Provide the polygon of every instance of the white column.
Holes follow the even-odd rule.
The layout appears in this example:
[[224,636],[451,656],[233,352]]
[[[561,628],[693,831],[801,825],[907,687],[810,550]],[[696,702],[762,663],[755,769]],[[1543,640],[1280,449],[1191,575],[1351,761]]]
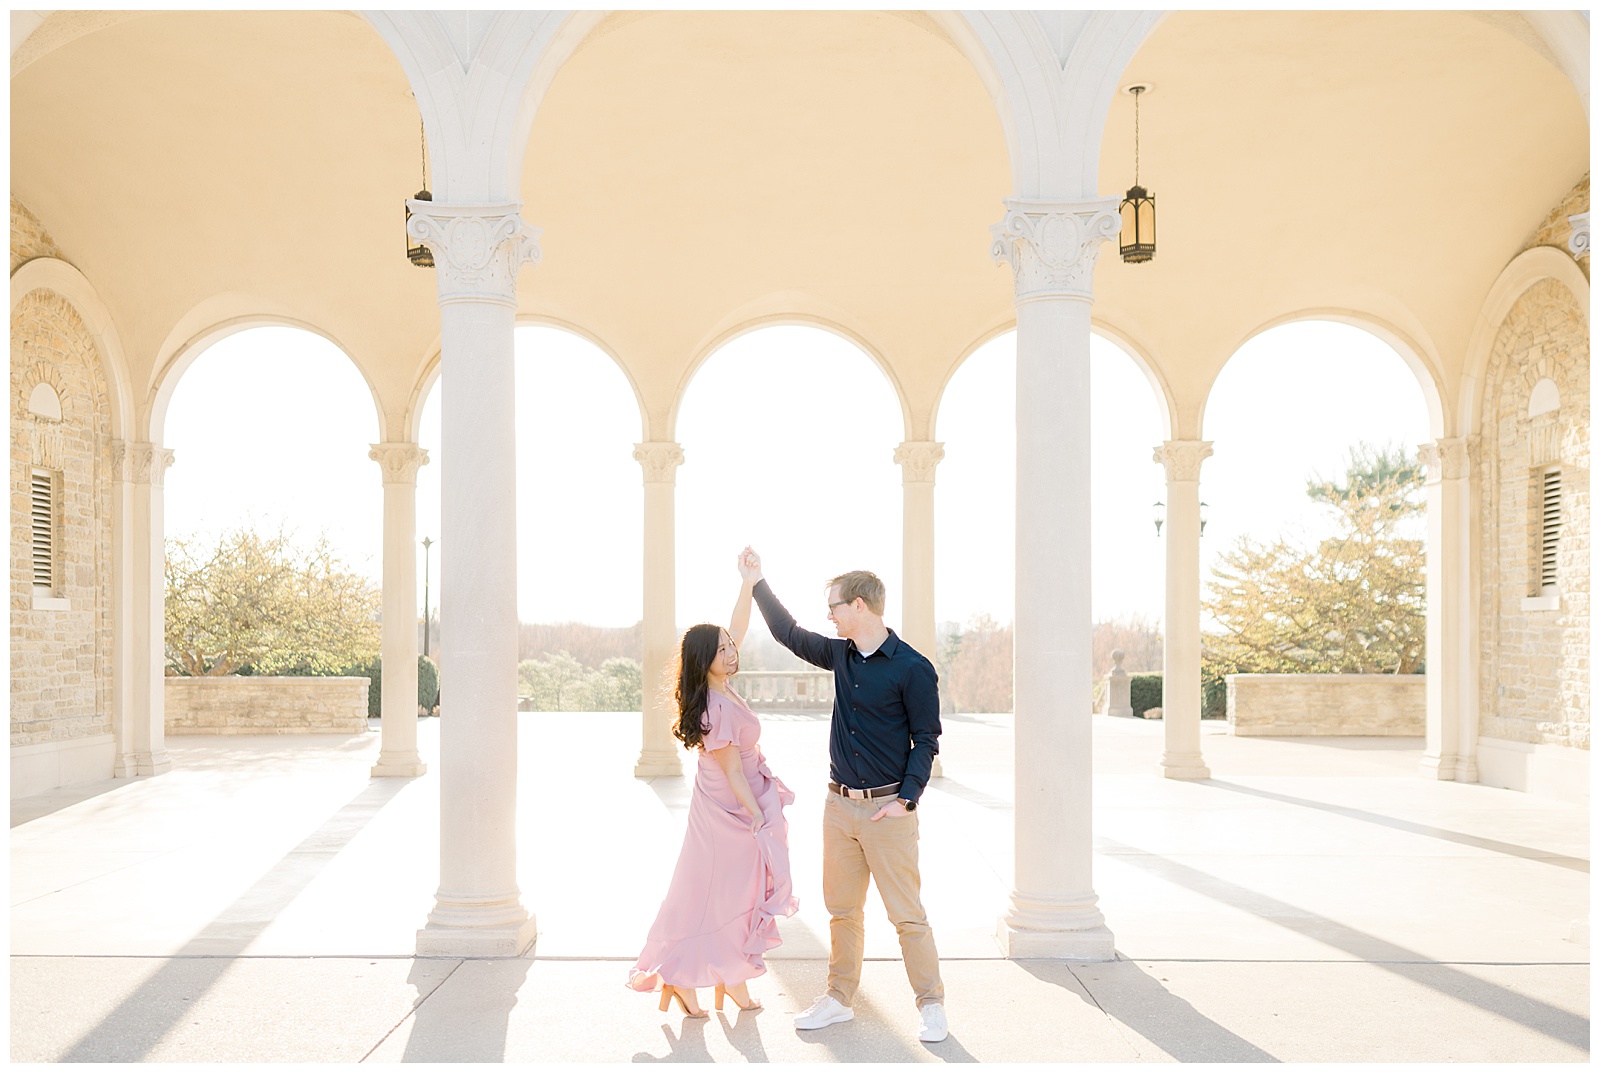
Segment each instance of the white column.
[[1470,561],[1470,471],[1468,445],[1464,438],[1444,438],[1419,446],[1419,460],[1427,470],[1426,611],[1426,745],[1420,771],[1428,778],[1476,783],[1476,685],[1474,678],[1472,579]]
[[1089,344],[1092,276],[1100,241],[1118,232],[1117,199],[1068,202],[1008,198],[1006,218],[993,228],[995,256],[1011,263],[1016,281],[1017,347],[1016,581],[1014,670],[1015,728],[1015,886],[998,937],[1010,958],[1113,959],[1113,938],[1099,910],[1092,882],[1091,714],[1090,425]]
[[[931,661],[936,659],[937,636],[934,604],[935,588],[935,469],[944,456],[943,443],[931,441],[905,441],[896,447],[893,460],[902,467],[903,501],[903,558],[901,635],[913,648]],[[935,756],[930,777],[943,777],[941,757]]]
[[641,752],[633,774],[641,778],[682,776],[680,751],[670,729],[675,712],[671,700],[654,686],[677,653],[678,637],[675,616],[675,473],[685,458],[680,444],[669,441],[649,441],[635,445],[633,456],[641,465],[643,473],[643,646],[645,691],[643,699]]
[[1166,479],[1166,557],[1163,686],[1162,702],[1165,745],[1160,772],[1167,778],[1206,779],[1211,775],[1201,755],[1200,724],[1202,709],[1200,611],[1200,515],[1199,472],[1202,461],[1213,453],[1210,441],[1173,440],[1155,449],[1154,461],[1164,464]]
[[164,743],[164,692],[165,670],[164,633],[164,473],[174,460],[174,452],[153,443],[126,443],[118,441],[113,444],[113,478],[120,533],[114,533],[114,546],[119,551],[114,638],[113,722],[117,740],[113,774],[117,777],[163,774],[172,768]]
[[428,462],[427,452],[411,442],[391,442],[372,445],[369,455],[382,469],[384,495],[381,711],[382,738],[379,758],[371,770],[372,777],[415,777],[427,772],[417,750],[417,671],[415,501],[417,471]]
[[437,267],[442,341],[442,458],[441,606],[447,600],[451,639],[442,654],[440,749],[440,885],[426,926],[417,933],[418,956],[519,956],[535,939],[535,920],[523,905],[516,880],[517,650],[513,355],[517,271],[523,262],[538,260],[537,231],[520,220],[520,204],[458,205],[412,201],[408,233],[431,247]]

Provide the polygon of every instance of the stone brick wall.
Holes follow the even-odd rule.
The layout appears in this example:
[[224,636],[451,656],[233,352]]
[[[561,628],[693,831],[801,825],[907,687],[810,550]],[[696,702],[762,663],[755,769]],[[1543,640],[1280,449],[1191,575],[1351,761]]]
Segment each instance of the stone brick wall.
[[165,682],[165,728],[167,734],[269,734],[326,733],[357,734],[367,732],[368,690],[371,681],[364,677],[314,677],[218,676],[214,677],[166,677]]
[[13,195],[10,202],[11,210],[11,250],[10,271],[13,275],[20,265],[35,258],[45,256],[65,259],[62,253],[39,220]]
[[[1480,735],[1531,744],[1551,744],[1589,748],[1590,437],[1589,348],[1584,315],[1571,293],[1555,280],[1543,280],[1517,301],[1498,332],[1485,381],[1482,430],[1475,469],[1481,505]],[[1523,609],[1523,599],[1534,594],[1537,548],[1535,473],[1544,464],[1558,464],[1562,472],[1561,532],[1557,567],[1561,606],[1555,610]],[[1560,410],[1531,421],[1527,415],[1533,385],[1544,376],[1554,380],[1560,392]]]
[[[24,298],[11,316],[11,456],[10,715],[13,747],[110,733],[112,629],[111,604],[111,431],[106,383],[90,336],[71,304],[55,293],[37,290]],[[34,610],[30,478],[34,466],[57,473],[56,598],[66,599],[68,610]],[[62,418],[57,421],[30,413],[29,402],[34,387],[47,382],[61,398]]]
[[1227,676],[1227,716],[1231,733],[1240,736],[1424,736],[1426,729],[1426,681],[1423,675],[1307,674],[1240,674]]
[[[1523,246],[1523,251],[1538,246],[1550,246],[1568,253],[1568,243],[1572,230],[1567,218],[1573,215],[1589,211],[1590,176],[1586,174],[1550,212]],[[1590,275],[1590,257],[1579,259],[1578,264],[1587,279]]]

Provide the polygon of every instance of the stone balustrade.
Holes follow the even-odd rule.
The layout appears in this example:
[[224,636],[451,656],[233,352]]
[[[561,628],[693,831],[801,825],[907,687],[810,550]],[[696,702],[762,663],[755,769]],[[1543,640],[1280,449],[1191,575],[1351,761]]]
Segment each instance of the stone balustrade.
[[834,679],[831,671],[741,671],[733,680],[734,688],[755,711],[781,711],[798,710],[831,711],[834,693]]
[[1227,717],[1230,731],[1237,736],[1424,736],[1426,728],[1426,678],[1422,675],[1366,674],[1239,674],[1227,676]]
[[369,679],[364,677],[210,676],[165,678],[165,730],[167,734],[359,734],[367,731]]

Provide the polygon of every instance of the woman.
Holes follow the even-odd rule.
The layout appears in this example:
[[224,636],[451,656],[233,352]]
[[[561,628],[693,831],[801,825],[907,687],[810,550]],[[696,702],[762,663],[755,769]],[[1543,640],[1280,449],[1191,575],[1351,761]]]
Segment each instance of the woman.
[[783,807],[793,802],[795,795],[770,772],[759,748],[760,722],[727,683],[738,668],[738,645],[748,629],[753,586],[760,572],[741,556],[742,585],[728,631],[711,624],[694,625],[682,637],[675,691],[677,714],[673,732],[698,759],[685,838],[671,884],[627,985],[638,991],[661,990],[661,1011],[675,999],[688,1017],[705,1017],[694,989],[714,985],[716,1009],[722,1009],[725,993],[742,1009],[761,1008],[749,995],[747,981],[765,972],[763,953],[781,943],[775,920],[797,910],[790,877]]

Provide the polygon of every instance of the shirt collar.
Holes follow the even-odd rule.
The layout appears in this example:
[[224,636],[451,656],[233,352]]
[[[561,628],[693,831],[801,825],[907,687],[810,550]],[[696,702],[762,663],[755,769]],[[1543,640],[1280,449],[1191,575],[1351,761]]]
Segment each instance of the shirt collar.
[[[889,658],[893,657],[900,643],[897,635],[892,628],[887,628],[887,636],[883,643],[871,655],[883,654]],[[859,654],[860,650],[854,639],[850,639],[847,643]],[[871,658],[869,655],[862,658]]]

